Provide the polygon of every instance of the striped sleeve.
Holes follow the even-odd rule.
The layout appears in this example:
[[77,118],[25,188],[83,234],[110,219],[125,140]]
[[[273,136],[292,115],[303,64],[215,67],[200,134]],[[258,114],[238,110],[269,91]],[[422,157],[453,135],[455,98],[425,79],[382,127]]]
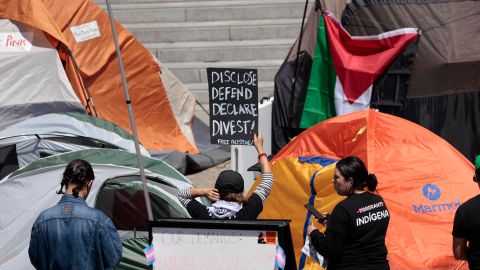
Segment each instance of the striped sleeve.
[[186,208],[188,204],[192,199],[192,197],[190,193],[190,188],[188,188],[180,190],[177,197],[181,204]]
[[272,173],[268,172],[263,174],[262,175],[262,180],[260,184],[255,188],[254,193],[258,195],[261,199],[263,204],[265,202],[270,192],[273,182],[273,177]]

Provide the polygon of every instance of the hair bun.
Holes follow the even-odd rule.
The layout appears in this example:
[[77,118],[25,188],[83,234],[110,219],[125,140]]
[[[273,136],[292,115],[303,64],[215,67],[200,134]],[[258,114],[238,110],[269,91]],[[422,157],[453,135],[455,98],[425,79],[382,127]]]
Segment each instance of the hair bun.
[[368,174],[367,179],[367,186],[369,191],[375,191],[378,183],[378,181],[375,175],[376,174]]

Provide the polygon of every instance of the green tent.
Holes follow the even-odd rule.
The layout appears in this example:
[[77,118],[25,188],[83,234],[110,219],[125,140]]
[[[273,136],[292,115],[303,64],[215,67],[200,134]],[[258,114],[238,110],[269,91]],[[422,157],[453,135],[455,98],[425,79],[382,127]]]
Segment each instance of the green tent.
[[[16,171],[0,181],[0,213],[0,268],[11,269],[21,269],[30,267],[27,250],[29,243],[31,227],[40,212],[56,204],[61,196],[56,194],[66,165],[73,159],[83,159],[91,163],[95,173],[95,180],[92,187],[91,192],[86,201],[91,206],[102,210],[112,219],[124,243],[124,254],[120,269],[143,269],[146,262],[141,250],[146,245],[148,234],[147,229],[147,218],[145,202],[135,154],[123,150],[105,149],[88,149],[56,155],[38,160]],[[181,218],[190,216],[176,198],[179,189],[192,187],[192,183],[184,176],[169,165],[161,161],[147,157],[143,157],[154,219],[170,217]]]

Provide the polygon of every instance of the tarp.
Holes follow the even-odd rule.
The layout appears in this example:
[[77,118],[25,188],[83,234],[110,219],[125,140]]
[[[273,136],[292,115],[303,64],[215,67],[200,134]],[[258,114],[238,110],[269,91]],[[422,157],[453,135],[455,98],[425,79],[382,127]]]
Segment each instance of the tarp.
[[[477,139],[480,135],[480,77],[477,72],[480,68],[480,41],[478,17],[480,10],[480,2],[469,0],[423,0],[419,1],[407,0],[387,0],[383,1],[369,0],[353,1],[345,7],[341,21],[345,28],[353,35],[370,35],[402,27],[418,27],[422,32],[422,36],[419,42],[407,95],[405,101],[400,103],[392,113],[396,115],[417,123],[434,132],[449,142],[472,161],[480,151],[480,143]],[[385,100],[380,99],[377,106],[381,111],[390,112],[390,108],[385,108]],[[327,0],[326,7],[337,1]]]
[[[304,106],[307,92],[306,90],[310,79],[310,73],[316,48],[317,32],[321,16],[320,6],[314,6],[310,12],[304,26],[303,31],[290,50],[284,62],[283,62],[275,76],[274,95],[274,101],[272,111],[272,152],[276,153],[290,141],[294,137],[305,129],[300,127],[301,116],[301,112]],[[326,108],[326,104],[322,104],[320,99],[318,102],[319,106],[326,111],[330,111],[329,117],[334,114],[334,108]]]
[[[337,160],[350,155],[357,155],[365,162],[370,173],[375,173],[379,181],[377,191],[384,199],[391,214],[391,218],[386,241],[391,269],[460,269],[466,269],[466,262],[454,260],[451,248],[451,233],[455,210],[459,205],[477,194],[478,187],[472,180],[473,166],[462,154],[440,137],[420,126],[404,119],[372,110],[366,110],[332,118],[316,125],[300,134],[279,152],[272,161],[274,184],[260,217],[264,219],[291,219],[292,237],[298,262],[305,265],[303,269],[320,269],[317,265],[301,255],[301,249],[309,219],[303,205],[309,201],[321,212],[331,212],[334,206],[343,198],[337,195],[332,185],[333,169]],[[254,186],[259,185],[260,179],[257,179]]]

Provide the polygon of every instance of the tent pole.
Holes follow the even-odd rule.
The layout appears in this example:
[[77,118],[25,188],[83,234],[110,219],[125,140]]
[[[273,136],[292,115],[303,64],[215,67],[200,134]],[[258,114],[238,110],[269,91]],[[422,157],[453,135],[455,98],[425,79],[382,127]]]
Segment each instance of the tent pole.
[[94,102],[90,93],[80,73],[80,69],[71,51],[68,47],[64,46],[64,49],[70,58],[71,62],[72,62],[75,69],[75,73],[78,78],[79,81],[84,89],[83,93],[86,101],[86,107],[85,109],[90,112],[90,114],[96,117],[99,117],[98,113],[95,107]]
[[136,127],[135,121],[132,109],[131,101],[129,96],[129,92],[125,74],[123,62],[119,45],[114,21],[113,17],[113,13],[110,6],[109,0],[106,0],[107,7],[114,41],[118,62],[120,70],[125,97],[128,110],[129,118],[134,139],[137,158],[138,164],[140,170],[140,174],[143,186],[144,195],[148,217],[148,221],[153,221],[153,217],[147,185],[144,168],[143,159],[141,155]]

